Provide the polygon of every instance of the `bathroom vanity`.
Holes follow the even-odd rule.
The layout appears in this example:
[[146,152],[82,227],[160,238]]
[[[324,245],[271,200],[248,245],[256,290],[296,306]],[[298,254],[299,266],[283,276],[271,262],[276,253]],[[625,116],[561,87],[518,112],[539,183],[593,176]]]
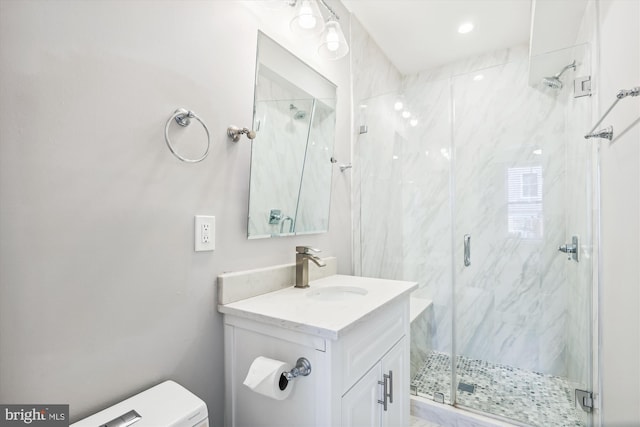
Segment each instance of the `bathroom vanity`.
[[[417,283],[339,275],[330,276],[310,281],[308,289],[289,287],[228,303],[222,298],[218,310],[224,314],[226,395],[225,412],[225,425],[231,427],[280,426],[395,426],[407,426],[409,422],[409,293],[417,287]],[[257,393],[242,384],[252,363],[259,355],[293,364],[302,356],[311,363],[311,375],[294,378],[287,387],[294,387],[286,400],[276,400]]]

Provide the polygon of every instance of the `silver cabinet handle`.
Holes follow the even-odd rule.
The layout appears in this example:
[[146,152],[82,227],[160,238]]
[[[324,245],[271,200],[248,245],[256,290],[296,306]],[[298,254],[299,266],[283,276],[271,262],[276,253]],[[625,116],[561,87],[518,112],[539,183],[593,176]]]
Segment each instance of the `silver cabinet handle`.
[[387,408],[388,403],[387,402],[386,385],[387,381],[386,378],[386,374],[384,380],[385,381],[378,381],[378,384],[383,386],[383,400],[378,400],[378,403],[383,405],[383,407],[384,411],[385,411],[389,410]]
[[466,234],[465,236],[464,234],[464,266],[467,267],[471,265],[471,251],[470,244],[471,236],[470,234]]
[[378,384],[383,386],[383,400],[378,400],[378,403],[383,405],[384,412],[388,410],[388,403],[393,403],[393,376],[392,371],[389,371],[389,375],[385,374],[383,376],[383,381],[378,381]]

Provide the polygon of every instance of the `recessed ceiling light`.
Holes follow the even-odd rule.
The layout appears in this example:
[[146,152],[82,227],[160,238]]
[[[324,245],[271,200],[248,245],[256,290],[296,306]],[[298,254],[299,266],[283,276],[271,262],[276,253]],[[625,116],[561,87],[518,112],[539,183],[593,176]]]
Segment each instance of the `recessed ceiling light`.
[[418,122],[419,121],[415,118],[412,118],[410,121],[410,125],[413,127],[417,126]]
[[479,75],[475,75],[473,78],[474,81],[481,81],[484,77],[484,75],[482,74],[477,74]]
[[402,113],[402,117],[406,119],[410,117],[411,117],[411,113],[409,111],[405,110]]
[[394,109],[397,111],[398,111],[402,110],[403,106],[403,103],[401,101],[397,101],[394,105]]
[[465,22],[459,26],[458,31],[459,33],[464,34],[468,33],[473,30],[474,26],[473,23],[469,22]]

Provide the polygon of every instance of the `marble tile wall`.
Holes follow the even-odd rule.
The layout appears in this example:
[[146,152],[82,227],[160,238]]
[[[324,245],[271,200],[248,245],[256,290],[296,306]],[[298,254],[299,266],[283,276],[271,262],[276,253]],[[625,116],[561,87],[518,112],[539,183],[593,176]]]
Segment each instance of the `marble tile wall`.
[[[589,265],[570,263],[556,248],[574,233],[569,229],[587,230],[586,197],[573,193],[584,189],[586,172],[569,176],[565,171],[589,168],[588,152],[567,141],[577,141],[575,127],[580,128],[585,106],[569,97],[570,88],[563,92],[528,85],[528,47],[518,46],[402,78],[401,89],[384,92],[395,85],[395,79],[386,88],[379,82],[390,75],[385,67],[369,81],[357,68],[367,61],[359,53],[370,51],[354,49],[354,75],[362,76],[354,84],[355,117],[368,124],[369,132],[355,137],[354,159],[359,169],[354,177],[356,216],[356,274],[418,281],[418,293],[433,300],[429,338],[432,351],[452,352],[452,311],[455,306],[456,352],[464,356],[548,374],[576,378],[583,377],[587,366],[580,361],[585,337],[576,322],[588,323],[587,313]],[[463,235],[471,234],[472,262],[468,268],[463,265]],[[392,107],[399,99],[412,114],[415,126]],[[355,39],[366,45],[362,35]],[[354,24],[352,33],[361,30]]]
[[[269,224],[270,210],[275,209],[281,210],[282,215],[295,218],[300,184],[302,177],[307,137],[313,104],[313,98],[300,99],[282,85],[261,75],[258,84],[254,129],[258,129],[255,142],[252,146],[250,192],[250,210],[251,214],[248,223],[250,237],[269,236],[280,233],[280,224]],[[273,174],[273,165],[286,165],[286,173]],[[306,111],[306,117],[296,120],[295,113],[299,111]],[[290,108],[294,105],[295,109]]]
[[326,231],[328,228],[332,173],[334,169],[331,159],[334,145],[335,111],[335,106],[330,106],[317,99],[315,103],[314,111],[305,158],[305,163],[295,221],[297,234],[304,233],[314,233]]
[[[387,185],[394,179],[398,183],[400,167],[392,171],[394,145],[398,143],[396,118],[392,113],[395,96],[400,88],[402,76],[386,57],[355,17],[350,16],[351,55],[354,128],[352,161],[353,235],[353,266],[355,275],[391,278],[401,278],[401,257],[400,248],[402,236],[399,231],[402,218],[396,186]],[[368,126],[368,133],[359,134],[360,126]],[[376,171],[381,172],[379,177]]]
[[431,304],[428,308],[411,321],[410,328],[410,378],[414,378],[419,371],[423,368],[426,361],[431,353],[433,332],[433,328],[436,324],[433,317],[433,305]]
[[[333,168],[330,159],[333,154],[335,127],[335,100],[318,100],[308,97],[304,98],[289,88],[260,74],[258,81],[254,129],[258,129],[256,143],[252,145],[252,161],[251,166],[249,235],[253,237],[265,237],[293,232],[300,234],[326,231],[328,227],[331,181]],[[269,224],[271,209],[279,209],[283,217],[292,218],[284,223]],[[273,173],[274,165],[279,165],[280,173]]]
[[[557,252],[558,240],[564,239],[564,108],[554,95],[528,86],[528,64],[525,58],[479,71],[457,76],[452,79],[452,94],[455,110],[453,141],[455,148],[454,192],[455,196],[454,237],[455,302],[457,353],[469,357],[556,375],[564,375],[565,330],[567,298],[564,273],[565,261]],[[469,267],[462,265],[463,234],[471,234],[472,261]],[[535,187],[530,194],[524,194],[524,185],[518,181],[523,171],[535,177]],[[512,228],[510,222],[516,220],[517,215],[525,215],[526,223]],[[475,80],[479,72],[484,79]]]
[[418,294],[432,300],[431,347],[443,352],[452,352],[452,337],[451,318],[452,314],[451,225],[451,207],[448,193],[451,164],[450,85],[448,79],[431,82],[415,79],[416,84],[407,84],[403,95],[398,97],[418,122],[415,127],[405,120],[401,122],[406,141],[402,148],[403,183],[401,188],[403,200],[403,241],[402,245],[404,277],[415,277],[420,286]]

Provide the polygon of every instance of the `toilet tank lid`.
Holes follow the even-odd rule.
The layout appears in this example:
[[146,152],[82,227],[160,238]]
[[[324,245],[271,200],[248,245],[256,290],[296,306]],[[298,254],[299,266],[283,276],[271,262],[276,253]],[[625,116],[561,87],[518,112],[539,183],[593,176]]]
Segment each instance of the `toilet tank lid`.
[[134,410],[142,417],[131,426],[137,427],[192,427],[196,426],[208,417],[206,404],[191,392],[175,382],[169,380],[153,387],[71,425],[71,427],[98,427]]

